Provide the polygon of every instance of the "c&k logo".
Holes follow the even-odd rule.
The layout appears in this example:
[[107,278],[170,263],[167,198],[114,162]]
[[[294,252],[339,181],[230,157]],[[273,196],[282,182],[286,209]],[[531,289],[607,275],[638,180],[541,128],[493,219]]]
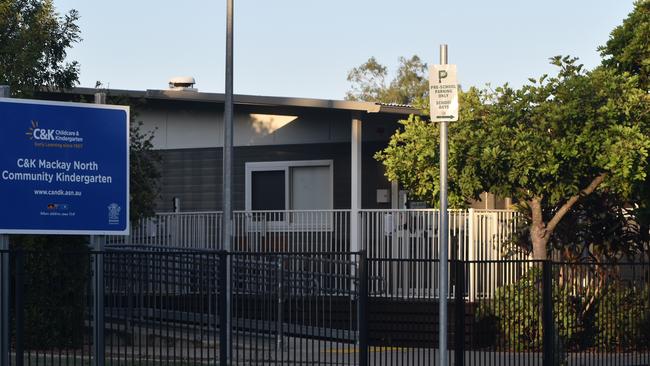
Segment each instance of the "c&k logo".
[[43,129],[39,128],[38,121],[32,119],[31,126],[26,134],[30,140],[36,139],[34,140],[40,140],[51,141],[55,140],[54,134],[56,130],[50,129]]

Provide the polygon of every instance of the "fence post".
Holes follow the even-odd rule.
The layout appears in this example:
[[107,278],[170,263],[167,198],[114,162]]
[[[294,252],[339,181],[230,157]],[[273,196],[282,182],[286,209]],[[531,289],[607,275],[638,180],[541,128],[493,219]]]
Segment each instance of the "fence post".
[[455,310],[455,341],[454,339],[455,360],[454,364],[457,366],[464,365],[465,337],[465,301],[464,297],[465,289],[465,263],[457,259],[456,264]]
[[542,308],[543,345],[543,366],[554,366],[554,328],[553,311],[552,288],[552,263],[549,259],[543,262],[542,291]]
[[0,235],[0,252],[0,266],[0,348],[0,365],[9,365],[10,359],[10,328],[9,324],[10,320],[9,312],[10,270],[10,261],[8,249],[9,249],[9,235]]
[[25,253],[21,250],[17,250],[15,253],[15,266],[16,270],[15,285],[15,303],[16,331],[16,366],[23,366],[25,345]]
[[[95,366],[105,366],[105,325],[104,292],[104,253],[106,242],[106,236],[102,235],[92,235],[90,239],[92,247],[96,252],[95,256],[95,266],[93,274],[94,291],[93,294],[94,299],[93,303],[94,307],[93,342],[93,348],[94,352],[93,357]],[[107,93],[94,93],[94,104],[106,104]]]
[[90,256],[94,256],[94,264],[92,281],[93,286],[93,358],[95,366],[105,366],[105,342],[104,331],[105,327],[104,290],[104,251],[106,240],[106,236],[91,236],[91,245],[93,249]]
[[369,289],[368,283],[369,279],[368,274],[368,263],[366,250],[359,251],[359,275],[357,319],[358,319],[359,341],[359,366],[368,366],[368,354],[369,350],[368,343],[368,287]]
[[277,297],[277,316],[276,325],[277,329],[276,340],[276,346],[278,351],[280,352],[282,348],[283,344],[283,284],[284,280],[283,275],[283,258],[279,254],[277,264]]
[[23,366],[24,360],[24,331],[25,327],[24,316],[25,318],[24,303],[24,252],[18,249],[15,253],[15,331],[15,347],[16,359],[15,366]]
[[[476,260],[475,254],[476,250],[475,235],[475,213],[473,207],[468,210],[468,224],[467,247],[467,256],[466,260],[471,261]],[[472,302],[475,301],[476,275],[470,265],[470,269],[469,276],[468,301]]]
[[219,343],[220,365],[228,365],[228,348],[231,346],[228,342],[228,311],[227,307],[229,303],[227,298],[228,294],[227,290],[228,286],[227,267],[228,269],[228,253],[223,250],[219,252],[218,293],[218,303],[219,323],[220,339]]
[[[0,234],[0,251],[5,251],[5,253],[0,253],[0,313],[0,365],[9,365],[10,359],[10,325],[9,306],[10,277],[9,241],[9,236],[4,234]],[[9,85],[0,85],[0,97],[7,98],[11,97]]]

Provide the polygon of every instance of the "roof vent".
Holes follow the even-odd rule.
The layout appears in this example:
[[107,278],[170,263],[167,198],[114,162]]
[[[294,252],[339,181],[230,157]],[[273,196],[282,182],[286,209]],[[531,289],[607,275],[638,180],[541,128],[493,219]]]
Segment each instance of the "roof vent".
[[198,92],[198,89],[194,88],[195,82],[196,84],[194,77],[174,77],[169,80],[169,86],[170,90],[183,91],[189,91]]

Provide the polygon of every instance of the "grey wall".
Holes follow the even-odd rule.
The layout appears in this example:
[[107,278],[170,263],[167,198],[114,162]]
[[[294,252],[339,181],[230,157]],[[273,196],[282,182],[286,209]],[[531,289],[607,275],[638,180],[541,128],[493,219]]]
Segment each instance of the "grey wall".
[[[259,146],[301,144],[322,144],[351,142],[351,114],[347,112],[323,110],[316,111],[304,110],[285,111],[261,108],[252,109],[239,106],[234,112],[234,146]],[[223,147],[223,112],[213,106],[199,104],[177,105],[153,103],[139,110],[138,119],[142,121],[144,131],[155,130],[155,136],[153,140],[154,148],[158,150]],[[364,141],[386,141],[391,132],[397,127],[396,120],[377,115],[367,115],[362,136]]]
[[[161,197],[157,206],[158,211],[170,211],[172,207],[172,198],[177,197],[181,198],[181,211],[217,210],[221,208],[222,198],[221,194],[222,182],[222,148],[197,148],[195,149],[182,149],[160,150],[162,161]],[[303,160],[334,160],[334,197],[333,208],[338,209],[350,208],[350,143],[333,143],[331,144],[314,144],[235,147],[234,151],[233,206],[235,210],[243,210],[245,206],[245,162],[253,162]],[[390,208],[390,204],[376,204],[376,189],[390,189],[390,184],[383,175],[383,168],[373,157],[374,153],[385,146],[384,142],[364,142],[363,147],[363,179],[362,208]]]
[[165,150],[159,151],[162,159],[161,166],[161,177],[159,186],[161,195],[157,207],[157,211],[172,211],[172,198],[177,197],[181,199],[181,211],[197,211],[214,210],[221,205],[222,173],[222,150],[215,148],[200,148],[198,149],[187,149]]

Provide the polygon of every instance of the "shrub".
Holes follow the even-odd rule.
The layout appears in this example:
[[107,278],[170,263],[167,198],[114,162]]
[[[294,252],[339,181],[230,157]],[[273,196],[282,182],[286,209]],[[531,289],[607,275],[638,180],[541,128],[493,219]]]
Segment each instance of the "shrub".
[[[519,350],[540,350],[542,345],[543,328],[542,319],[542,272],[540,268],[530,268],[524,276],[513,284],[501,287],[496,290],[494,298],[481,304],[478,314],[485,314],[496,318],[497,328],[500,343],[509,348]],[[553,295],[555,331],[558,343],[556,348],[563,348],[564,345],[576,342],[583,329],[578,313],[579,302],[571,296],[571,289],[566,286],[559,286],[555,280],[553,286]],[[479,322],[484,320],[479,318]]]
[[627,287],[611,285],[605,289],[604,294],[600,300],[596,311],[594,324],[595,330],[595,341],[597,346],[607,350],[648,349],[650,342],[650,288],[641,289],[634,287]]
[[90,274],[89,269],[90,264],[87,245],[87,237],[61,236],[15,236],[11,238],[13,250],[24,250],[24,286],[25,316],[24,339],[26,349],[73,348],[80,347],[84,343],[85,326],[84,322],[88,314],[88,294]]

